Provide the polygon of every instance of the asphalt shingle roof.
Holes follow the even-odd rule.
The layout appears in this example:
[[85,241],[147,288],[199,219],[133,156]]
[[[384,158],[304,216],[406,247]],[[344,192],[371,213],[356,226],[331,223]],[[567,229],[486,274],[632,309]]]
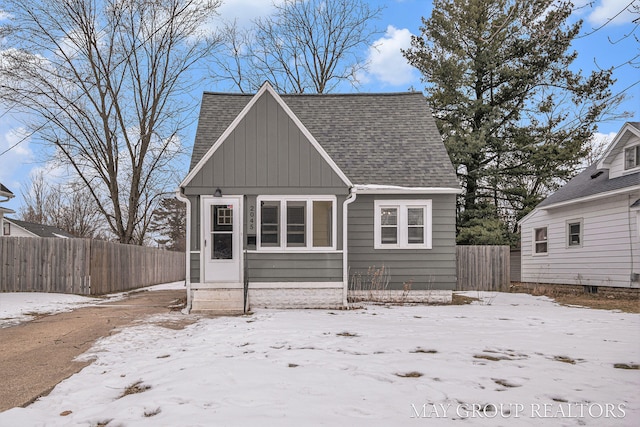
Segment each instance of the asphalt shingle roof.
[[34,223],[27,222],[10,218],[5,219],[15,224],[40,237],[61,237],[74,238],[74,236],[69,233],[58,228],[57,227]]
[[[417,92],[384,94],[346,94],[280,95],[284,101],[338,166],[354,184],[370,184],[412,187],[459,187],[456,175],[424,96]],[[251,99],[253,95],[213,93],[204,92],[202,101],[197,134],[193,149],[190,170],[194,167]]]
[[640,172],[625,175],[611,179],[609,179],[609,170],[605,169],[597,170],[597,163],[594,163],[572,179],[565,185],[552,194],[540,203],[537,207],[540,208],[550,205],[562,202],[594,195],[601,193],[617,190],[636,185],[640,185]]

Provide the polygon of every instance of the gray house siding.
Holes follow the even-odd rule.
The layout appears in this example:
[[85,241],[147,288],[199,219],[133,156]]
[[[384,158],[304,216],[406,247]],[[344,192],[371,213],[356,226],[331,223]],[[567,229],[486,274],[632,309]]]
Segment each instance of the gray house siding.
[[[257,101],[204,166],[199,170],[185,190],[187,195],[204,194],[213,194],[216,188],[221,188],[224,194],[337,194],[346,190],[346,185],[324,159],[284,110],[269,93],[264,93]],[[201,123],[197,134],[203,138],[207,135],[206,123]]]
[[[255,245],[247,245],[248,205],[256,206],[256,197],[272,195],[338,195],[336,203],[337,249],[342,249],[342,204],[349,192],[348,187],[324,159],[271,94],[265,93],[248,112],[193,178],[184,191],[191,203],[191,252],[190,261],[191,283],[200,282],[201,195],[213,195],[218,187],[224,195],[245,195],[244,218],[244,249],[255,250]],[[312,254],[316,258],[290,252],[282,253],[253,253],[247,257],[249,281],[315,281],[329,281],[342,280],[342,254]],[[207,138],[207,122],[200,121],[198,138]],[[263,274],[259,272],[260,265],[268,266]],[[327,268],[328,272],[320,273],[321,268]],[[334,275],[334,270],[340,270],[339,276]],[[309,262],[308,268],[304,268],[305,260]]]
[[[411,283],[411,290],[454,290],[456,283],[455,210],[455,195],[438,195],[413,196],[403,195],[358,195],[356,201],[349,206],[348,251],[350,282],[355,275],[360,275],[365,281],[369,267],[379,269],[383,266],[390,272],[389,289],[402,290],[405,283]],[[374,200],[397,200],[399,199],[432,199],[432,249],[374,249]]]
[[279,253],[249,252],[246,261],[249,282],[341,282],[343,278],[342,263],[342,253],[326,253],[322,252],[314,253]]

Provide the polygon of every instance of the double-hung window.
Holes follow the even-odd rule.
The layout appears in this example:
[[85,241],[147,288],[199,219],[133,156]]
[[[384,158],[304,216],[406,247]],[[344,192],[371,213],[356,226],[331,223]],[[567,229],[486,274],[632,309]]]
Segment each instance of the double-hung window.
[[578,247],[582,247],[582,220],[571,220],[567,222],[567,247],[572,248]]
[[336,198],[332,196],[301,197],[297,196],[261,196],[257,198],[259,206],[258,215],[259,228],[258,245],[258,250],[334,250],[336,237]]
[[542,227],[533,229],[533,235],[534,255],[546,255],[548,252],[547,227]]
[[432,200],[376,200],[374,204],[374,249],[431,249]]
[[625,164],[624,169],[627,170],[635,168],[640,166],[640,145],[636,145],[625,149],[625,161],[624,159]]

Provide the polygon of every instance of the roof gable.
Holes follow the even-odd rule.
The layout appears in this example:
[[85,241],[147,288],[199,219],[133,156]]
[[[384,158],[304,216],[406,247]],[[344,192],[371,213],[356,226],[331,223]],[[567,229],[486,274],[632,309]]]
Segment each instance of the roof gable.
[[605,151],[602,157],[597,163],[597,169],[604,169],[609,168],[614,159],[624,151],[624,147],[631,138],[640,138],[640,122],[627,122],[616,135]]
[[[194,147],[194,153],[192,156],[192,168],[187,176],[180,185],[182,187],[187,186],[197,175],[213,157],[216,152],[236,129],[239,125],[254,108],[260,99],[271,96],[286,115],[294,124],[302,134],[307,143],[311,145],[324,161],[346,186],[352,186],[352,182],[348,178],[304,125],[275,91],[269,83],[265,82],[258,92],[247,102],[238,114],[234,117],[232,121],[216,139],[198,161],[196,157],[196,146],[198,145],[206,147],[208,141],[212,141],[212,136],[208,132],[205,136],[201,130],[202,119],[211,120],[218,123],[217,130],[221,129],[224,118],[220,117],[207,118],[203,116],[204,111],[207,106],[203,99],[198,129],[198,133]],[[233,103],[237,109],[243,102],[238,103]],[[234,109],[232,106],[229,110],[231,115]]]
[[17,220],[10,218],[5,218],[5,220],[17,226],[38,237],[46,237],[69,238],[75,237],[69,233],[58,228],[53,226],[46,225]]
[[352,185],[368,185],[373,184],[391,186],[433,188],[458,188],[459,184],[452,165],[425,99],[421,93],[368,94],[276,95],[270,85],[262,88],[255,96],[231,94],[205,93],[200,114],[200,121],[216,121],[209,126],[207,138],[202,138],[200,126],[193,149],[190,175],[182,182],[182,187],[192,179],[194,170],[201,168],[204,160],[210,155],[218,142],[211,145],[211,140],[221,141],[228,130],[237,124],[236,120],[245,114],[249,105],[263,90],[269,90],[283,105],[308,133],[308,137],[318,145],[336,167]]

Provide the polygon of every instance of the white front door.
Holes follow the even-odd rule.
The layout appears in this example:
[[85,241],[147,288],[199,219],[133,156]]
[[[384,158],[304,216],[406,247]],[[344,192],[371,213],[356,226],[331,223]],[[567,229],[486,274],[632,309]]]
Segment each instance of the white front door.
[[203,197],[202,208],[203,230],[202,252],[204,263],[204,282],[231,282],[238,283],[242,281],[241,270],[241,235],[242,229],[241,218],[241,197]]

